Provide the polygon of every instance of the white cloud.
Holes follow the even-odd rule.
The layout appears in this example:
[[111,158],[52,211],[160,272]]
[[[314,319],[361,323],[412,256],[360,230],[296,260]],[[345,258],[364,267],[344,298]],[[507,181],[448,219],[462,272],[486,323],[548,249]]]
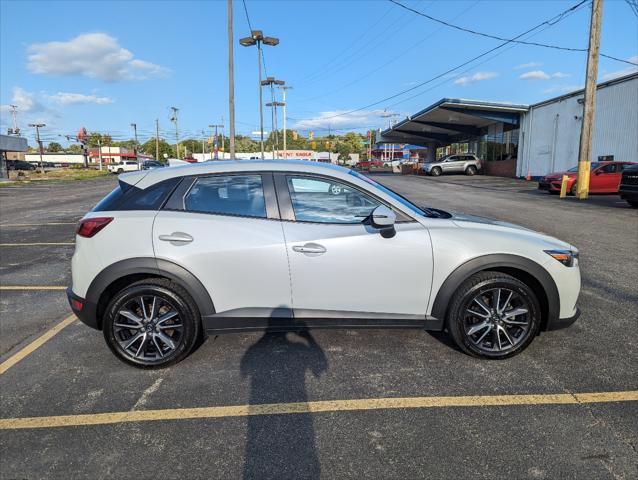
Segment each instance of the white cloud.
[[514,69],[521,69],[532,68],[542,66],[542,63],[540,62],[528,62],[530,63],[521,64],[514,67]]
[[469,85],[476,82],[490,79],[495,77],[499,74],[495,72],[476,72],[475,74],[460,77],[456,79],[453,83],[458,85],[465,86]]
[[107,82],[114,82],[132,79],[143,79],[168,73],[168,69],[143,60],[135,59],[132,52],[120,46],[117,39],[105,33],[90,33],[80,35],[68,41],[55,41],[44,43],[33,44],[28,47],[28,68],[32,73],[63,76],[72,75],[81,75],[93,78],[98,78]]
[[343,110],[338,111],[330,111],[322,112],[317,116],[313,118],[300,120],[293,127],[300,130],[326,129],[330,128],[334,129],[349,128],[367,128],[372,124],[376,124],[380,123],[380,116],[384,113],[383,110],[362,111],[349,113]]
[[95,104],[102,105],[114,103],[114,100],[108,97],[102,97],[95,95],[88,95],[79,93],[59,92],[53,95],[47,95],[47,98],[54,102],[63,106],[83,104]]
[[541,70],[532,70],[534,71],[525,72],[519,76],[520,79],[537,80],[548,80],[552,78],[566,78],[571,76],[570,74],[562,72],[557,72],[549,74]]
[[[19,112],[29,113],[36,112],[41,112],[45,110],[45,108],[36,98],[35,94],[20,87],[14,87],[10,104],[12,105],[16,105]],[[8,105],[2,105],[2,111],[10,111],[10,106]]]
[[[626,68],[621,70],[610,72],[603,74],[602,79],[603,81],[609,80],[623,76],[638,72],[638,66],[630,66]],[[634,56],[627,59],[629,61],[634,63],[638,63],[638,56]]]

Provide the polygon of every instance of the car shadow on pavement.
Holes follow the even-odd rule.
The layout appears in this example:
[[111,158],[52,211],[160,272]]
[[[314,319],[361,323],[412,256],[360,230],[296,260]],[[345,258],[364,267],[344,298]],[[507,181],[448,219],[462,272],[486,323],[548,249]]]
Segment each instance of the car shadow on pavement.
[[297,332],[277,332],[276,308],[268,325],[268,331],[246,351],[241,361],[241,375],[250,379],[250,405],[258,405],[296,402],[302,404],[300,413],[288,414],[249,414],[248,419],[243,479],[250,479],[314,479],[320,477],[320,463],[316,448],[312,414],[302,407],[308,400],[306,389],[306,372],[310,372],[317,377],[327,370],[328,364],[325,353],[302,322]]

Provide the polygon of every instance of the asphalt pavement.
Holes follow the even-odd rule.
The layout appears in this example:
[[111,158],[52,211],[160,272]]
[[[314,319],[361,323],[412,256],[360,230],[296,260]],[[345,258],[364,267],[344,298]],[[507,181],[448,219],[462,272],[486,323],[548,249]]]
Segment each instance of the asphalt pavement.
[[[141,371],[122,364],[108,351],[101,334],[75,321],[0,374],[0,478],[402,478],[518,478],[638,479],[638,401],[581,403],[578,393],[636,391],[638,386],[637,292],[638,214],[613,195],[598,196],[587,201],[563,200],[535,190],[534,185],[518,180],[458,176],[430,177],[380,175],[373,177],[419,204],[502,219],[553,235],[576,245],[581,251],[583,288],[579,303],[583,316],[569,329],[541,334],[524,353],[506,361],[479,361],[458,351],[444,334],[410,330],[318,330],[307,334],[229,334],[210,337],[183,362],[165,370]],[[116,184],[115,177],[90,181],[4,187],[0,189],[0,366],[70,314],[63,290],[41,289],[69,285],[74,223]],[[19,429],[2,427],[2,419],[23,419],[33,417],[43,418],[44,427]],[[376,399],[397,399],[398,408],[379,408]],[[432,406],[410,406],[411,399],[433,398]],[[557,393],[575,397],[573,402],[551,403]],[[511,395],[534,395],[517,404],[506,404]],[[371,281],[371,294],[383,295],[383,283]],[[323,401],[340,401],[322,411],[314,411]],[[458,397],[468,397],[469,406],[452,406]],[[263,404],[274,405],[270,414],[257,413]],[[148,412],[159,412],[153,419],[135,420]],[[51,418],[66,425],[56,427]]]

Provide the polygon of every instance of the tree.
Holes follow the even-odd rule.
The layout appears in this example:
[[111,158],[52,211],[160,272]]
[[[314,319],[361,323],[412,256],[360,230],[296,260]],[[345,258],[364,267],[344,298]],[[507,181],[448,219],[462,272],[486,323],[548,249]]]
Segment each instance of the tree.
[[52,153],[56,153],[62,151],[62,147],[60,143],[56,142],[50,142],[47,147],[47,151]]
[[114,146],[114,144],[111,136],[107,134],[101,134],[97,132],[91,132],[87,135],[86,140],[85,139],[87,147],[92,148],[97,148],[99,142],[103,146],[108,146],[106,145]]
[[[176,158],[174,148],[174,146],[170,144],[166,141],[164,139],[160,139],[159,144],[159,153],[160,157],[156,160],[162,161],[165,159],[164,154],[165,154],[170,158]],[[140,146],[140,151],[145,153],[151,155],[155,156],[156,150],[156,145],[155,138],[152,138]]]
[[78,154],[82,153],[82,149],[80,145],[78,144],[72,144],[65,150],[69,153]]
[[338,159],[340,163],[345,164],[350,159],[349,154],[352,153],[348,144],[343,142],[339,142],[336,147],[336,153],[338,153]]
[[257,152],[260,150],[259,143],[253,140],[248,136],[236,135],[235,142],[236,151],[239,153],[248,153]]

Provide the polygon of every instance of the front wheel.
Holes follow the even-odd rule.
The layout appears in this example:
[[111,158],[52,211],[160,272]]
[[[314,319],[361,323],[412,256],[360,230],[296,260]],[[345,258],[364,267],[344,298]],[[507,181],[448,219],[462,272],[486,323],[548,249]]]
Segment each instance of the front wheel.
[[469,176],[473,176],[477,173],[477,169],[475,166],[471,165],[467,167],[465,171],[465,174]]
[[441,168],[439,167],[435,167],[431,169],[430,174],[433,176],[440,176],[442,172]]
[[504,359],[518,354],[530,344],[539,331],[541,322],[541,313],[538,299],[530,287],[512,276],[498,272],[480,272],[468,278],[455,293],[450,304],[447,317],[448,330],[456,344],[465,352],[474,356],[493,359]]
[[151,278],[139,281],[120,291],[111,299],[104,316],[103,333],[108,346],[118,358],[128,364],[142,368],[159,368],[178,362],[187,356],[193,348],[200,331],[200,319],[198,310],[189,294],[179,286],[168,280]]

